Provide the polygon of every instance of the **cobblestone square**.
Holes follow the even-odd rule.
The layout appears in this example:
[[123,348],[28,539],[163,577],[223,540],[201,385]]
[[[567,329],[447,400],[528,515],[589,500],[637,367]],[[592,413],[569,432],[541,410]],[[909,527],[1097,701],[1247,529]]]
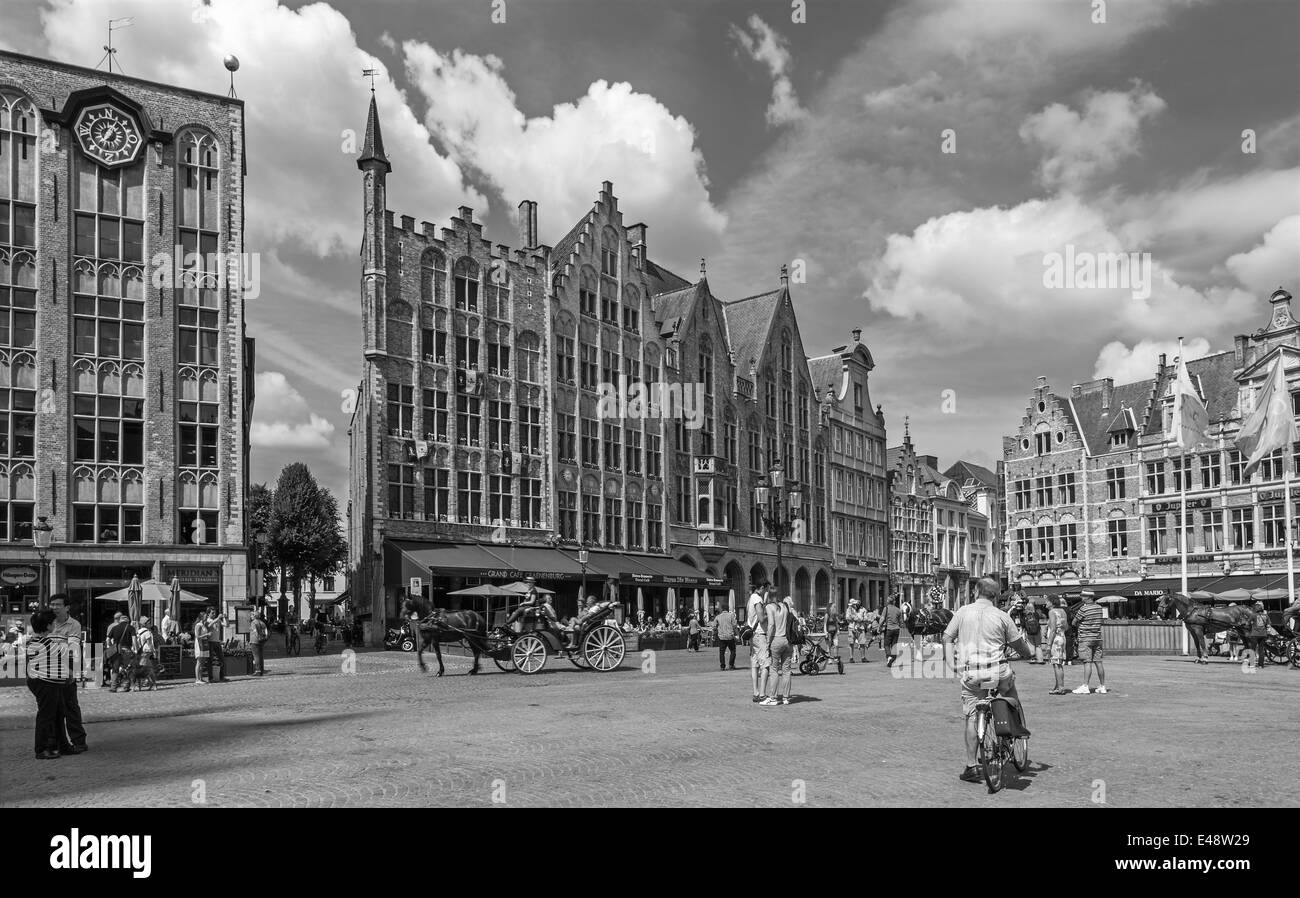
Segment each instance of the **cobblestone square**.
[[[1293,770],[1300,725],[1294,711],[1300,672],[1271,666],[1253,674],[1223,660],[1200,668],[1184,657],[1107,657],[1108,695],[1049,697],[1050,667],[1014,665],[1031,730],[1029,771],[996,796],[957,780],[963,761],[956,681],[891,677],[874,649],[871,664],[845,664],[845,675],[795,676],[792,705],[767,708],[750,703],[749,670],[720,671],[713,651],[630,654],[622,668],[609,674],[581,671],[556,658],[536,676],[500,672],[487,660],[482,675],[468,676],[468,658],[447,656],[447,676],[419,673],[413,655],[365,651],[354,656],[356,674],[340,673],[346,658],[336,654],[269,660],[266,678],[237,678],[222,686],[167,685],[155,693],[81,692],[90,752],[50,762],[32,758],[33,699],[25,688],[0,689],[0,751],[4,759],[4,806],[313,807],[386,806],[694,806],[1146,807],[1300,807],[1295,794],[1276,788]],[[1067,667],[1067,686],[1079,684],[1082,667]]]

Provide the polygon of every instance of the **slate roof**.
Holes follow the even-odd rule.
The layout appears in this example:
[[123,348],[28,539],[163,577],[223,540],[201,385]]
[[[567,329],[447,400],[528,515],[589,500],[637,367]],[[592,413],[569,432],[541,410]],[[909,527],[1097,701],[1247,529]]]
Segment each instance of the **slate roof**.
[[[1176,375],[1176,368],[1170,364],[1158,380],[1154,378],[1115,386],[1109,408],[1102,410],[1102,391],[1100,387],[1091,388],[1078,397],[1068,398],[1065,404],[1090,453],[1095,454],[1109,451],[1109,433],[1130,425],[1126,410],[1131,413],[1131,425],[1145,435],[1159,435],[1163,426],[1162,415],[1153,413],[1164,395],[1166,383]],[[1215,425],[1238,417],[1237,402],[1238,387],[1234,375],[1234,354],[1230,351],[1224,351],[1187,362],[1189,375],[1198,388],[1206,404],[1210,422]],[[1142,420],[1154,398],[1156,403],[1144,430]]]
[[383,164],[388,172],[391,172],[391,165],[385,154],[375,95],[372,93],[368,114],[366,130],[362,151],[357,161],[359,167],[364,163],[370,161],[377,161]]
[[839,354],[809,359],[808,363],[809,372],[813,387],[819,399],[824,397],[827,386],[834,387],[838,396],[838,390],[843,374],[843,362]]
[[784,287],[772,291],[721,304],[735,355],[737,368],[744,373],[748,373],[751,358],[761,362],[764,347],[780,300],[784,293]]
[[690,282],[647,258],[644,267],[644,271],[650,283],[651,294],[656,295],[681,289],[688,286]]
[[968,479],[972,479],[984,485],[996,488],[998,480],[995,473],[984,467],[970,462],[960,460],[955,463],[945,472],[945,476],[959,482],[963,482]]

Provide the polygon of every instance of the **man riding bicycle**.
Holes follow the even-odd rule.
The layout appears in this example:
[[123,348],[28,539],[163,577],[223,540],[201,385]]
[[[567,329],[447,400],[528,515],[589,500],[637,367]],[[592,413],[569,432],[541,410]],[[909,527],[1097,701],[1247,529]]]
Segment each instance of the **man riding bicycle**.
[[1032,651],[1009,615],[996,606],[995,601],[999,591],[998,584],[990,578],[982,578],[977,584],[975,601],[958,609],[942,636],[946,652],[947,643],[956,643],[963,667],[961,674],[961,695],[965,721],[966,766],[959,778],[964,782],[981,782],[981,775],[977,766],[978,737],[976,717],[977,703],[995,687],[1001,696],[1019,701],[1014,676],[1009,663],[1007,649],[1013,649],[1023,656],[1031,655]]

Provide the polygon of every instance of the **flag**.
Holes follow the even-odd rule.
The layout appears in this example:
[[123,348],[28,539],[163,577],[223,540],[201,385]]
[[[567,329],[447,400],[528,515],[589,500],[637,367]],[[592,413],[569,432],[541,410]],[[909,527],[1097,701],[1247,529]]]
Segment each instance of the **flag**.
[[1280,352],[1269,376],[1260,389],[1254,410],[1246,420],[1235,440],[1235,445],[1247,459],[1244,475],[1249,476],[1267,456],[1280,449],[1289,451],[1293,443],[1300,441],[1293,414],[1291,397],[1288,389],[1282,363],[1283,357]]
[[1208,442],[1209,418],[1207,408],[1198,395],[1188,373],[1185,361],[1180,354],[1173,390],[1172,436],[1176,445],[1185,450],[1190,450],[1200,443]]

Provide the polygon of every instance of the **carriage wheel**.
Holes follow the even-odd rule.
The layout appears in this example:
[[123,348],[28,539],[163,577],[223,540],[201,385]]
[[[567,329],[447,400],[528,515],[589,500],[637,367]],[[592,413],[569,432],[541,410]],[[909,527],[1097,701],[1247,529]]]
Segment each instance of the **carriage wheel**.
[[1027,737],[1019,737],[1012,740],[1011,749],[1011,759],[1017,771],[1024,772],[1028,766],[1028,742]]
[[539,671],[546,665],[547,651],[545,643],[537,636],[530,633],[522,636],[515,640],[512,650],[512,657],[515,668],[521,673],[530,675]]
[[504,659],[493,657],[493,660],[497,667],[504,672],[514,672],[516,669],[515,665],[512,659],[508,658]]
[[402,639],[399,646],[402,651],[407,653],[414,652],[416,647],[413,638],[408,636]]
[[586,664],[598,671],[607,672],[620,666],[625,657],[626,647],[622,632],[610,625],[599,625],[590,631],[584,639],[582,645],[582,654]]
[[567,654],[568,660],[576,667],[580,669],[588,669],[588,664],[581,650],[574,650]]
[[1270,637],[1265,642],[1265,653],[1267,661],[1274,664],[1286,664],[1289,659],[1289,648],[1288,644],[1280,639]]

